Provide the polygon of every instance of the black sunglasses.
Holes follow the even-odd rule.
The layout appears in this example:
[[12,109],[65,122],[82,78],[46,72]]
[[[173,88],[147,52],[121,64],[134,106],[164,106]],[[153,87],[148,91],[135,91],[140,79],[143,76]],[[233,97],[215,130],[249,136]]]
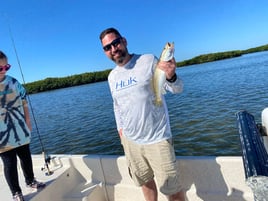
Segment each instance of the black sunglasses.
[[118,38],[117,38],[110,43],[111,44],[106,45],[103,47],[104,51],[108,51],[111,50],[112,46],[115,47],[116,47],[121,43],[121,39],[123,38],[120,37]]
[[4,65],[6,66],[0,66],[0,72],[4,71],[8,71],[10,69],[11,65],[9,64]]

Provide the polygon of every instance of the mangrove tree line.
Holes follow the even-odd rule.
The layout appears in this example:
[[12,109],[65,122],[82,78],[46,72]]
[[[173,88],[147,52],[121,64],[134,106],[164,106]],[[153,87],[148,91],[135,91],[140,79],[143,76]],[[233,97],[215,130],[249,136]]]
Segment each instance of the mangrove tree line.
[[[102,71],[85,73],[59,78],[47,78],[43,80],[33,82],[24,84],[25,87],[28,93],[29,94],[42,92],[52,90],[69,87],[92,83],[103,81],[107,80],[108,75],[112,69]],[[185,61],[177,62],[177,67],[181,67],[196,64],[200,64],[202,63],[215,61],[225,59],[241,56],[241,55],[251,53],[263,51],[268,51],[268,43],[267,45],[261,46],[255,48],[251,48],[246,50],[241,50],[222,52],[208,54],[204,54]]]

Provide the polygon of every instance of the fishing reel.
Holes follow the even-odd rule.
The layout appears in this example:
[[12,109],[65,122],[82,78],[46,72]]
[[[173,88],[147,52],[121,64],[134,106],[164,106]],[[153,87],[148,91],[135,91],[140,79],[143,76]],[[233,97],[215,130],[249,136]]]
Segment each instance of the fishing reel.
[[44,167],[41,168],[41,171],[46,171],[44,170],[48,171],[44,174],[47,176],[49,176],[53,174],[53,170],[52,172],[49,168],[49,165],[51,161],[51,157],[48,155],[46,155],[43,151],[44,160],[45,162]]

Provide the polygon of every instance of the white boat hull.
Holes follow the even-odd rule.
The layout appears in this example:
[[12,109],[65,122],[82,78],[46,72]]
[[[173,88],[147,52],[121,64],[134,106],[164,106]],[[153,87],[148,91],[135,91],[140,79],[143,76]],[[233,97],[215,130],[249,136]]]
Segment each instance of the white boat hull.
[[[39,192],[29,192],[25,187],[23,190],[26,200],[37,201],[131,201],[140,201],[144,200],[141,189],[135,186],[128,174],[128,170],[124,156],[90,155],[54,155],[49,166],[53,174],[47,177],[45,172],[40,170],[44,167],[44,160],[42,155],[33,155],[33,159],[35,175],[37,179],[46,183],[47,187]],[[246,201],[250,201],[254,200],[252,191],[246,184],[242,157],[194,157],[177,157],[184,187],[189,201]],[[3,166],[0,162],[0,190],[1,200],[11,200],[10,192],[3,175]],[[24,187],[24,179],[19,166],[20,181],[21,187]],[[159,193],[159,201],[167,201],[166,197]]]

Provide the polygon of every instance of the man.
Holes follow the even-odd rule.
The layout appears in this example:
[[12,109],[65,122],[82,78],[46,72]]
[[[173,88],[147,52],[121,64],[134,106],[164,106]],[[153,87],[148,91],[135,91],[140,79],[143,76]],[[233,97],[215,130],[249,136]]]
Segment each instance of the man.
[[100,33],[100,39],[105,53],[107,57],[114,61],[117,66],[112,70],[108,77],[109,84],[113,100],[115,119],[128,164],[130,174],[136,185],[141,186],[146,201],[157,201],[157,189],[154,177],[156,177],[160,191],[167,196],[170,201],[185,201],[185,196],[179,180],[179,176],[174,149],[172,143],[172,136],[169,123],[169,118],[166,104],[163,99],[163,106],[156,106],[154,103],[155,96],[152,87],[152,80],[154,71],[156,65],[165,72],[166,78],[165,89],[173,93],[178,93],[182,91],[182,82],[177,76],[175,72],[176,68],[176,63],[174,58],[167,62],[157,60],[156,56],[149,54],[141,55],[133,54],[129,54],[127,47],[127,41],[115,28],[109,28]]

